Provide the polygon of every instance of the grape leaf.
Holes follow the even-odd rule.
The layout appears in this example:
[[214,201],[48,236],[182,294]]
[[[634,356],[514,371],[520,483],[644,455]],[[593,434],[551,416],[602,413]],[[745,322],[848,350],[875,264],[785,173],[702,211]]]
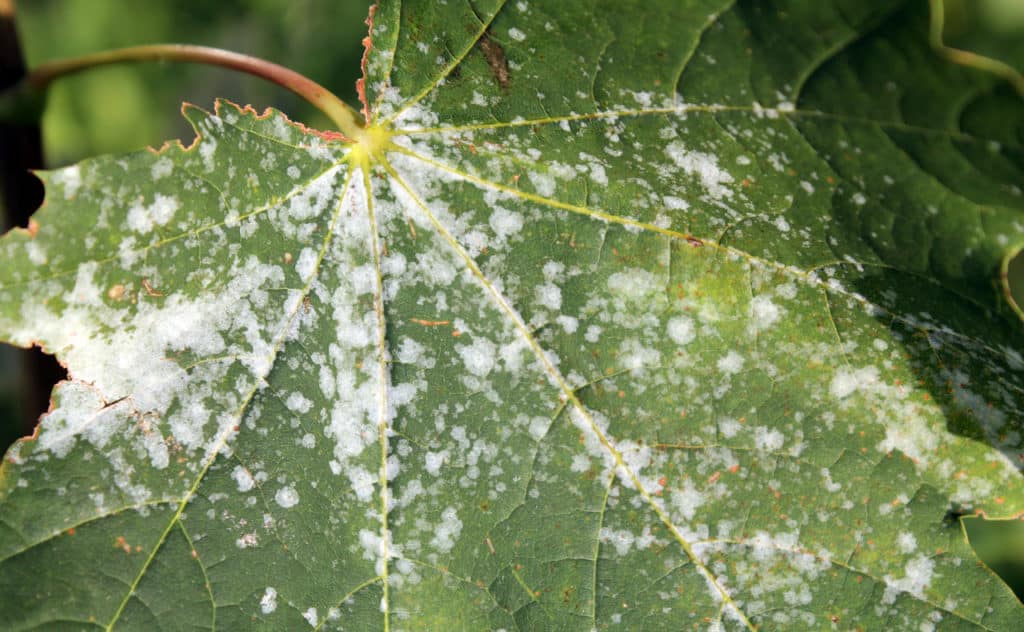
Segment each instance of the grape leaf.
[[1008,518],[1024,512],[1020,319],[1002,278],[1009,260],[1024,244],[1020,97],[996,77],[941,60],[927,45],[928,7],[924,2],[478,1],[380,3],[372,15],[362,90],[369,131],[353,143],[221,102],[213,113],[187,106],[197,143],[93,160],[44,174],[48,198],[28,230],[14,230],[0,241],[0,336],[17,345],[41,344],[69,367],[35,436],[14,445],[0,472],[0,610],[9,629],[853,629],[1017,629],[1024,610],[1008,588],[976,559],[955,518],[967,511]]

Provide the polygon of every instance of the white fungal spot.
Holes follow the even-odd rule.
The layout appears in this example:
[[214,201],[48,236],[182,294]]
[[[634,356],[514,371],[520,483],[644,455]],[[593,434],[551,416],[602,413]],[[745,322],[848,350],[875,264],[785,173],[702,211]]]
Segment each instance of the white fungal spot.
[[740,354],[735,351],[730,350],[726,355],[719,359],[717,363],[717,368],[722,372],[728,374],[736,374],[740,372],[744,364],[744,359]]
[[317,608],[311,607],[302,613],[303,618],[305,619],[310,626],[316,628],[319,621]]
[[751,321],[751,326],[755,332],[764,330],[772,326],[779,318],[781,314],[781,309],[773,303],[770,297],[765,295],[761,295],[754,297],[751,301],[749,310]]
[[285,403],[288,409],[295,412],[304,413],[308,412],[312,405],[311,401],[300,393],[296,391],[291,393],[288,397]]
[[670,318],[667,324],[667,332],[670,338],[678,345],[685,345],[693,341],[696,337],[696,333],[694,323],[692,319],[686,316],[675,316]]
[[290,486],[279,488],[275,495],[275,500],[277,504],[284,508],[291,508],[298,504],[299,500],[299,496],[296,490]]
[[173,163],[168,157],[164,156],[155,162],[151,167],[151,176],[154,181],[159,180],[171,174],[173,170]]
[[442,522],[435,527],[434,536],[430,543],[442,553],[447,553],[452,549],[460,534],[463,524],[459,519],[456,511],[454,507],[449,506],[441,514]]
[[239,464],[233,469],[232,474],[233,479],[236,481],[238,490],[240,492],[246,492],[251,490],[255,486],[255,481],[249,470]]
[[877,367],[871,366],[867,366],[851,371],[844,368],[837,370],[830,385],[830,391],[833,396],[838,399],[842,399],[859,390],[865,389],[879,382],[879,373]]
[[901,551],[908,554],[914,552],[917,548],[917,542],[916,538],[912,533],[904,531],[905,532],[900,532],[897,538],[897,543]]
[[665,151],[672,161],[686,173],[698,177],[702,185],[714,199],[724,199],[733,197],[733,192],[725,186],[733,182],[733,176],[718,166],[717,158],[710,154],[698,151],[689,151],[681,141],[673,141],[666,146]]
[[526,39],[526,34],[518,28],[512,28],[508,29],[508,33],[511,38],[516,41],[522,41]]
[[478,338],[468,345],[461,345],[457,346],[457,350],[464,363],[466,370],[478,377],[484,377],[490,373],[494,368],[496,347],[493,343],[485,339]]
[[260,607],[263,614],[269,614],[275,611],[277,607],[277,591],[272,587],[267,587],[263,595],[260,600]]
[[882,599],[883,604],[890,604],[894,603],[899,593],[906,592],[922,600],[926,598],[924,591],[931,582],[934,572],[935,565],[934,560],[924,555],[920,555],[908,561],[904,568],[905,576],[896,580],[889,575],[884,576],[886,587]]

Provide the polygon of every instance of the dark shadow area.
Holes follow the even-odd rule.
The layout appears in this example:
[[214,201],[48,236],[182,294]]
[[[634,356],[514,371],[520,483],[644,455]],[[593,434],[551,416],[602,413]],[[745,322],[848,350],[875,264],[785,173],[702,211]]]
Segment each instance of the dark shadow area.
[[[1024,335],[1013,314],[997,314],[986,310],[943,287],[917,276],[882,268],[867,269],[837,275],[845,286],[885,309],[874,316],[888,327],[913,371],[917,386],[927,390],[926,398],[939,407],[948,433],[968,439],[986,449],[976,449],[968,445],[941,447],[929,453],[932,458],[947,459],[973,467],[987,467],[987,449],[997,449],[1024,477],[1024,448],[1020,438],[1024,432],[1024,421],[1005,400],[1009,393],[1017,393],[1024,383],[1024,368],[1011,357],[1014,349],[1024,354]],[[972,503],[951,504],[945,520],[949,528],[957,528],[961,520],[979,557],[1008,584],[1018,597],[1024,600],[1024,520],[985,520],[976,516]],[[862,308],[838,309],[835,313],[837,328],[853,332],[864,317]],[[976,499],[994,508],[1001,502],[999,490],[994,490],[990,497]],[[1007,357],[995,350],[1006,350]]]
[[[23,350],[4,345],[0,352],[0,452],[4,452],[10,444],[19,437],[31,434],[40,414],[47,410],[53,385],[67,374],[52,356],[44,354],[37,349]],[[5,232],[13,227],[26,227],[31,215],[42,203],[44,191],[42,183],[28,170],[43,167],[43,159],[39,125],[0,123],[0,206],[3,212],[0,227]],[[12,86],[24,76],[25,68],[13,20],[0,15],[0,90]]]
[[962,521],[970,543],[984,563],[1002,578],[1014,591],[1019,598],[1024,602],[1024,520],[987,520],[977,517],[964,517]]
[[1007,284],[1009,288],[1012,299],[1018,307],[1024,309],[1024,249],[1008,261],[1007,269]]

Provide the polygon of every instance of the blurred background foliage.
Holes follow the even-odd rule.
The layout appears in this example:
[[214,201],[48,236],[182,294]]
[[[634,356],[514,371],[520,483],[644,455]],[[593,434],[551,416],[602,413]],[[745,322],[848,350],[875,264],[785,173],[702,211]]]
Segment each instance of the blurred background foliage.
[[[165,42],[201,44],[258,56],[296,70],[317,81],[349,103],[356,103],[354,84],[360,74],[361,40],[365,35],[369,0],[219,0],[215,2],[156,0],[20,0],[17,18],[24,52],[30,68],[42,62],[118,47]],[[261,79],[219,68],[189,64],[140,64],[105,67],[56,82],[51,90],[42,128],[48,166],[64,165],[95,154],[130,151],[175,137],[189,143],[194,133],[178,112],[183,100],[209,109],[218,96],[243,104],[251,104],[259,110],[270,105],[313,127],[329,130],[328,119],[300,98]]]
[[[326,86],[351,105],[356,103],[354,84],[360,73],[361,41],[367,30],[364,24],[370,0],[221,0],[215,2],[160,0],[20,0],[16,19],[29,68],[42,62],[116,47],[163,42],[202,44],[255,55],[293,68]],[[316,109],[290,93],[264,81],[222,69],[182,64],[142,64],[103,68],[59,81],[52,89],[42,123],[47,167],[62,166],[96,154],[124,152],[178,137],[187,144],[195,135],[178,112],[183,100],[209,109],[217,96],[261,109],[272,106],[317,129],[331,128],[327,120]],[[945,43],[999,59],[1024,72],[1024,0],[946,0]],[[965,518],[964,528],[982,559],[1007,580],[1019,596],[1024,596],[1024,522]],[[24,410],[24,365],[18,352],[0,344],[0,451],[26,431],[23,420],[40,412]],[[1023,257],[1012,282],[1019,303],[1024,305],[1024,261]]]

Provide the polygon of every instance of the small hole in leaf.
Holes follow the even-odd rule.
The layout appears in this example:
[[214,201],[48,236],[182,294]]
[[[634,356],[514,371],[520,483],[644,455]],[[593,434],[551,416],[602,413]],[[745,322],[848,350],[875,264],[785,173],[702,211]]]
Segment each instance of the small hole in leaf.
[[9,190],[5,190],[5,205],[8,210],[5,219],[7,223],[6,227],[16,226],[27,229],[29,219],[33,213],[43,202],[45,190],[44,186],[40,179],[32,173],[27,171],[7,174],[12,184]]
[[17,439],[32,434],[40,416],[48,410],[52,391],[56,383],[67,378],[67,372],[52,355],[44,353],[37,348],[23,349],[0,344],[0,412],[0,454],[6,451],[7,447]]
[[1006,582],[1019,598],[1024,602],[1024,519],[992,520],[972,516],[961,518],[970,543],[982,561]]

